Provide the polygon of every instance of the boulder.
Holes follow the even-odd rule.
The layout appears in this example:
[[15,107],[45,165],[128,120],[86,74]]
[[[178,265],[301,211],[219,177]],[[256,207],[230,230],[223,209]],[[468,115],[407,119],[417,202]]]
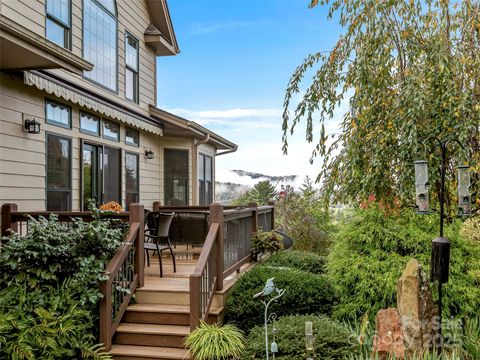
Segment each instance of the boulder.
[[402,275],[397,282],[397,308],[400,315],[404,339],[406,354],[423,353],[425,350],[432,349],[436,336],[437,325],[436,318],[436,312],[433,303],[430,287],[426,276],[417,260],[413,259],[408,262]]
[[391,358],[393,356],[397,359],[405,359],[405,355],[404,338],[400,316],[397,309],[393,308],[383,309],[379,311],[376,317],[376,331],[373,344],[373,348],[372,359],[386,360]]

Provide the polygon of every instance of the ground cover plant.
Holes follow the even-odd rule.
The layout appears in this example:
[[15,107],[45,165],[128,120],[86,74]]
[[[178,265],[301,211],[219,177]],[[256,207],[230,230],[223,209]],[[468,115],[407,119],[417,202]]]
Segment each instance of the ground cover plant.
[[97,215],[92,223],[76,220],[72,227],[61,223],[53,214],[49,219],[41,218],[29,221],[29,233],[24,236],[15,234],[3,239],[0,257],[0,354],[2,358],[15,360],[20,359],[60,359],[64,360],[85,358],[100,359],[109,359],[109,355],[103,352],[101,346],[96,346],[95,328],[97,304],[101,297],[98,284],[105,279],[103,273],[107,261],[111,258],[124,238],[124,230],[111,228],[111,221],[101,220]]
[[[320,359],[346,359],[351,352],[356,349],[356,339],[353,332],[351,331],[341,323],[333,320],[325,316],[301,315],[303,316],[289,316],[281,317],[273,324],[269,325],[270,342],[272,339],[272,328],[275,327],[277,331],[275,337],[279,351],[276,355],[276,359],[281,360],[293,360],[304,359],[308,357]],[[242,355],[241,360],[254,359],[265,359],[265,344],[264,327],[260,325],[252,329],[246,341],[246,349]],[[305,321],[312,321],[314,335],[316,339],[313,352],[306,352],[305,341]]]
[[241,329],[247,333],[253,326],[262,324],[264,307],[259,299],[253,299],[253,295],[263,289],[266,280],[273,277],[277,288],[286,290],[284,295],[277,301],[273,302],[270,306],[269,311],[275,312],[278,316],[304,314],[330,314],[337,298],[333,287],[329,280],[323,275],[318,275],[295,269],[278,268],[259,265],[245,274],[237,281],[227,302],[226,313],[226,321],[235,323]]
[[[381,308],[396,307],[396,283],[406,264],[412,257],[417,259],[423,266],[428,275],[431,252],[431,241],[438,236],[438,215],[420,216],[415,214],[413,210],[407,209],[386,216],[383,210],[374,204],[366,208],[357,210],[353,219],[342,227],[337,236],[328,263],[328,276],[335,285],[339,294],[339,301],[334,310],[334,317],[351,319],[367,313],[372,316]],[[443,314],[445,318],[456,317],[470,317],[476,315],[480,306],[480,244],[459,235],[461,223],[456,221],[445,227],[445,236],[451,240],[450,280],[444,285]],[[434,301],[437,293],[433,288]]]
[[283,267],[296,269],[306,271],[315,274],[324,274],[326,270],[327,258],[319,255],[315,253],[303,251],[293,250],[286,251],[282,251],[275,255],[273,255],[263,262],[263,266],[278,267]]

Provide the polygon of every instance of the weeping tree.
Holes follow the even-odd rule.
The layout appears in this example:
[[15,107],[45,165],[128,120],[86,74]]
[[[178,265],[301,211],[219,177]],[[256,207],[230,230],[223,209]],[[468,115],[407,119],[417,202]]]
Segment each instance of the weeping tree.
[[[474,200],[480,184],[480,2],[469,0],[460,2],[421,0],[344,0],[324,1],[312,0],[310,7],[329,6],[329,18],[338,18],[344,31],[332,49],[309,55],[296,70],[289,82],[284,103],[283,124],[283,151],[287,154],[289,137],[293,134],[298,123],[306,121],[306,141],[315,142],[310,161],[317,157],[323,158],[318,177],[329,199],[339,202],[359,202],[370,197],[389,204],[396,202],[406,206],[414,201],[414,183],[413,162],[419,158],[426,158],[430,165],[430,184],[435,190],[439,188],[438,168],[441,154],[428,142],[424,148],[423,140],[431,136],[455,138],[462,142],[468,150],[468,154],[452,146],[448,159],[448,175],[454,178],[456,165],[469,161],[472,166]],[[326,131],[326,122],[341,114],[340,133],[333,134]],[[450,180],[447,201],[452,212],[456,201],[455,183]],[[304,78],[312,72],[314,81],[305,85]],[[294,103],[295,94],[305,92],[301,100]],[[337,113],[347,103],[349,110],[343,114]]]

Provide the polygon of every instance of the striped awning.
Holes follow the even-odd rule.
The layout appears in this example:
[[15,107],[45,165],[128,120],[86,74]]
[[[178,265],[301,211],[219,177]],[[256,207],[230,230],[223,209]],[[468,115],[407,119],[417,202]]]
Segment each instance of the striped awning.
[[163,136],[163,129],[140,119],[102,101],[97,100],[94,97],[58,83],[47,78],[40,76],[29,71],[24,71],[24,83],[30,86],[34,86],[38,89],[84,107],[126,124],[160,136]]

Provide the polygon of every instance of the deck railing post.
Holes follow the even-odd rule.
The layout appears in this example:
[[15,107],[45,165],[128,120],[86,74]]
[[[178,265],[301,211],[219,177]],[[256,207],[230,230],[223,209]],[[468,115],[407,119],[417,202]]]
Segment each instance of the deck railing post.
[[210,225],[214,223],[218,223],[219,225],[216,242],[216,273],[217,277],[216,282],[216,290],[219,291],[223,290],[223,283],[224,261],[224,207],[220,204],[215,203],[210,205],[209,211],[210,215]]
[[270,206],[272,206],[271,212],[270,216],[271,216],[271,230],[275,229],[275,201],[269,201],[268,204]]
[[11,214],[13,212],[17,212],[18,210],[17,205],[12,203],[8,204],[7,202],[7,204],[3,204],[1,210],[1,236],[5,236],[9,235],[9,228],[12,231],[16,232],[17,230],[17,223],[12,223],[12,219]]
[[136,239],[134,244],[135,250],[134,271],[138,276],[138,287],[140,288],[144,286],[144,208],[143,204],[134,203],[130,205],[130,211],[129,220],[130,224],[137,222],[139,223],[138,235]]
[[248,206],[250,208],[253,210],[252,217],[252,233],[254,233],[258,231],[258,208],[257,203],[253,202],[254,203],[249,203]]
[[199,323],[201,310],[200,309],[200,278],[195,276],[190,276],[189,280],[190,298],[190,328],[192,331],[198,327]]
[[110,351],[112,343],[112,325],[113,321],[112,316],[112,283],[110,277],[113,274],[108,274],[109,278],[100,284],[100,292],[104,295],[100,303],[99,310],[100,334],[100,343],[102,343],[106,351]]
[[161,202],[159,201],[154,201],[153,204],[153,211],[159,211],[161,206]]

